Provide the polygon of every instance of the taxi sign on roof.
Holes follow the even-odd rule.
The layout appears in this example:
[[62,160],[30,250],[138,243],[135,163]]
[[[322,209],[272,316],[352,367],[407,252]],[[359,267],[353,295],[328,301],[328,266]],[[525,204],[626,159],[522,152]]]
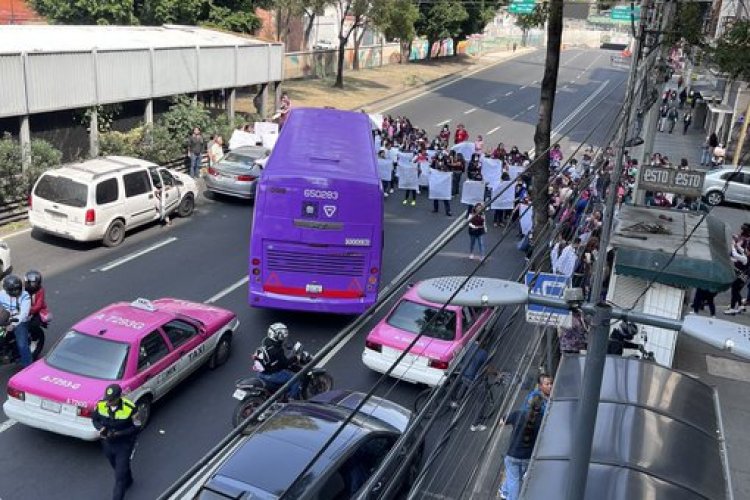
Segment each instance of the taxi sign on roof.
[[156,307],[150,300],[143,298],[138,298],[131,303],[132,307],[150,312],[158,311]]

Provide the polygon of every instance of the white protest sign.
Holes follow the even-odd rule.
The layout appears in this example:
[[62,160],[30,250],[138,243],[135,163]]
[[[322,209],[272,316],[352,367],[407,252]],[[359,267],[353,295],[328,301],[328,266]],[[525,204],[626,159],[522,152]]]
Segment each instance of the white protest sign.
[[484,158],[481,166],[482,178],[491,186],[495,186],[500,180],[502,172],[502,163],[499,159]]
[[461,194],[461,203],[464,204],[473,205],[484,202],[485,188],[485,181],[474,181],[468,180],[463,183]]
[[419,169],[419,186],[429,186],[429,177],[431,173],[430,170],[430,161],[418,161]]
[[231,151],[239,147],[248,146],[255,146],[259,140],[258,135],[239,130],[234,130],[230,139],[228,147]]
[[277,123],[267,122],[254,122],[254,132],[259,135],[270,134],[279,134],[279,126]]
[[466,141],[461,143],[454,145],[451,149],[457,153],[461,153],[466,161],[468,162],[475,151],[475,147],[473,142]]
[[514,190],[513,181],[501,181],[495,185],[492,193],[493,201],[491,205],[492,210],[493,209],[509,210],[514,208]]
[[382,138],[380,135],[376,134],[374,137],[375,149],[378,150],[382,147]]
[[430,169],[429,180],[429,199],[436,200],[449,200],[453,197],[451,195],[452,187],[452,173],[439,171],[435,169]]
[[397,160],[399,151],[400,151],[399,148],[395,147],[391,147],[389,151],[388,150],[388,155],[392,162],[395,164]]
[[386,181],[392,181],[393,162],[388,158],[378,158],[378,166],[379,176],[381,180]]
[[262,139],[263,147],[267,148],[268,149],[273,149],[274,146],[278,138],[278,134],[272,133],[268,133],[270,134],[264,134],[262,135]]
[[383,116],[382,114],[371,113],[369,116],[373,128],[376,129],[380,130],[382,126],[383,122]]
[[523,173],[526,168],[526,167],[518,165],[510,165],[508,169],[509,174],[512,180],[516,179],[517,177]]
[[412,164],[412,160],[414,155],[410,152],[407,152],[399,151],[397,155],[397,162],[399,166],[403,166],[410,165]]
[[414,190],[418,189],[418,170],[416,165],[410,163],[403,165],[399,164],[397,167],[397,174],[399,179],[398,186],[402,190]]
[[520,218],[520,225],[521,231],[525,236],[532,230],[533,226],[533,208],[529,205],[523,203],[519,203],[518,207]]

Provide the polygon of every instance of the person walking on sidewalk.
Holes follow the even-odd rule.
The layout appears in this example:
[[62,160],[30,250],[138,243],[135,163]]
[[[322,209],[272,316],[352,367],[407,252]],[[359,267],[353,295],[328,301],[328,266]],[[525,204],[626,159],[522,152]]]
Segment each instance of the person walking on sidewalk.
[[711,318],[715,317],[716,313],[716,309],[714,301],[716,294],[715,292],[711,292],[705,289],[697,288],[695,292],[694,298],[691,306],[695,314],[699,314],[699,311],[702,311],[706,305],[708,306]]
[[683,120],[683,135],[685,135],[692,121],[692,112],[688,110],[684,113]]
[[730,258],[733,263],[736,277],[731,286],[731,292],[730,307],[725,310],[723,314],[732,315],[740,313],[745,308],[742,305],[742,290],[747,280],[748,260],[745,247],[739,235],[732,235],[733,241]]
[[667,120],[669,124],[669,133],[672,134],[677,120],[679,115],[676,107],[672,105],[669,109],[667,116]]
[[504,484],[505,492],[501,487],[500,496],[508,500],[519,500],[524,476],[528,468],[532,452],[538,436],[542,419],[542,406],[543,402],[541,396],[536,396],[531,401],[528,409],[514,411],[501,423],[505,425],[513,425],[513,432],[511,436],[509,448],[504,459],[505,469],[505,480]]
[[658,128],[659,132],[663,132],[667,120],[667,116],[669,111],[669,107],[666,103],[666,97],[663,105],[659,109],[659,115]]

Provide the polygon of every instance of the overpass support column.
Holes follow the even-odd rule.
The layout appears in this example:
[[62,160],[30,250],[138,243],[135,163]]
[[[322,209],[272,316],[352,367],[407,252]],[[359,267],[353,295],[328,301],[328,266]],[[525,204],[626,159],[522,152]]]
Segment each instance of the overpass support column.
[[19,140],[21,148],[22,162],[22,169],[24,170],[29,166],[31,158],[30,153],[31,145],[30,119],[29,115],[24,115],[20,117],[19,136]]
[[98,120],[98,112],[96,107],[92,107],[90,110],[89,137],[89,156],[93,158],[97,157],[99,153],[99,143]]

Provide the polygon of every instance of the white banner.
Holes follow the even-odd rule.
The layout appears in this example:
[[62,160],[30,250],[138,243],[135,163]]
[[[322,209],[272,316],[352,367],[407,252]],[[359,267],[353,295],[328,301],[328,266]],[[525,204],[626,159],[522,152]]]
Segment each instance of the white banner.
[[254,122],[254,130],[255,134],[259,135],[270,134],[279,134],[279,127],[277,123],[267,122]]
[[435,169],[430,169],[429,180],[429,199],[436,200],[451,200],[452,182],[452,173],[439,171]]
[[393,165],[392,161],[388,158],[378,158],[378,168],[380,179],[384,181],[391,181],[393,172]]
[[392,162],[395,164],[397,161],[399,151],[400,151],[398,147],[391,147],[389,151],[388,150],[388,155]]
[[381,136],[376,134],[374,137],[374,141],[375,147],[376,150],[380,150],[382,146],[382,138]]
[[429,159],[432,160],[435,156],[437,153],[437,151],[432,149],[429,149],[425,151]]
[[264,134],[262,135],[262,139],[263,147],[264,147],[268,149],[273,149],[278,138],[278,134],[272,133],[268,133],[270,134]]
[[472,156],[475,151],[475,147],[473,142],[466,141],[455,145],[451,148],[452,150],[462,154],[467,163],[468,163]]
[[413,153],[400,151],[397,155],[397,162],[399,166],[413,165],[412,164],[412,160],[414,156]]
[[482,176],[483,180],[487,182],[489,186],[494,187],[500,181],[502,172],[502,163],[499,159],[484,158],[481,167]]
[[398,185],[399,189],[404,190],[414,190],[418,189],[418,169],[416,165],[411,163],[407,165],[397,165]]
[[461,194],[461,203],[464,204],[473,205],[484,202],[485,188],[485,181],[474,181],[468,180],[463,183]]
[[382,126],[383,122],[383,116],[382,114],[371,113],[369,116],[373,129],[375,129],[380,130]]
[[259,142],[259,138],[256,134],[252,134],[241,130],[234,130],[230,139],[228,147],[231,151],[239,147],[248,146],[255,146]]
[[508,171],[511,178],[511,180],[515,180],[517,177],[523,173],[526,167],[521,166],[517,165],[511,165],[508,167]]
[[[514,203],[514,185],[513,181],[501,181],[493,188],[492,196],[494,200],[491,205],[491,209],[497,209],[508,210],[513,209]],[[500,194],[503,189],[506,190]],[[495,198],[499,193],[499,197]]]
[[426,161],[421,161],[423,162],[418,162],[419,168],[419,185],[424,187],[429,186],[429,176],[431,175],[430,168],[430,162]]
[[520,225],[521,231],[525,236],[532,230],[533,226],[533,208],[529,205],[521,203],[518,205],[520,220]]

